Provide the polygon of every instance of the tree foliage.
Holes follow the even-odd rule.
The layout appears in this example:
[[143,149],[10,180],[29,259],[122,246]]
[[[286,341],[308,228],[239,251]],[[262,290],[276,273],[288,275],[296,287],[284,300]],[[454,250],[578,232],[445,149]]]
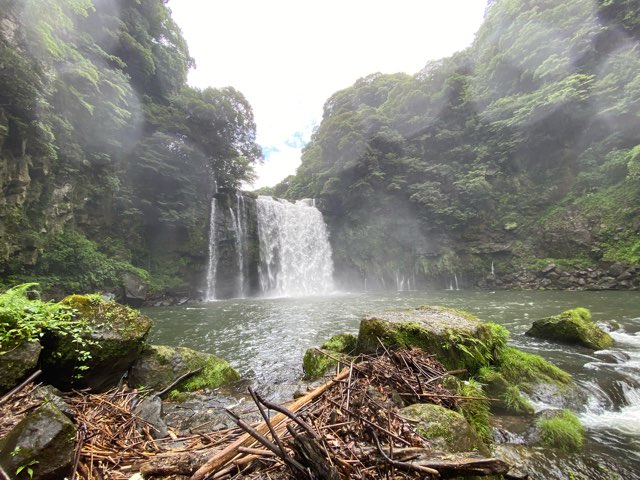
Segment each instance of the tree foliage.
[[[538,241],[543,213],[553,207],[572,208],[592,189],[615,185],[627,194],[624,202],[633,202],[638,193],[636,156],[631,149],[639,143],[640,112],[638,82],[640,77],[639,10],[635,3],[624,0],[571,0],[563,3],[549,0],[497,0],[491,3],[473,45],[467,50],[428,65],[414,76],[373,74],[357,81],[354,85],[333,95],[326,103],[322,123],[303,153],[302,163],[295,177],[286,180],[286,196],[313,196],[321,199],[330,223],[339,265],[349,265],[368,276],[386,275],[387,281],[396,273],[430,273],[446,264],[449,271],[474,269],[469,251],[492,249],[491,244],[514,245],[512,255],[543,255],[554,246]],[[598,250],[579,252],[597,260]],[[605,244],[608,233],[602,229],[600,240]],[[632,228],[617,237],[633,236]],[[451,250],[458,261],[448,261]],[[630,207],[632,216],[639,213],[636,207]],[[631,260],[626,253],[618,259]]]
[[[200,243],[206,235],[208,206],[215,184],[237,186],[253,177],[253,164],[261,159],[261,152],[255,141],[255,124],[251,107],[242,94],[232,88],[196,90],[186,85],[187,70],[194,65],[186,43],[164,0],[0,0],[0,152],[4,190],[21,192],[0,205],[0,217],[17,218],[0,229],[2,250],[0,270],[7,274],[26,275],[52,255],[62,254],[63,244],[49,241],[65,229],[75,229],[84,241],[96,241],[97,252],[117,256],[117,260],[153,270],[157,265],[174,263],[173,275],[185,278],[188,265],[179,259],[187,247],[206,251]],[[173,240],[158,246],[157,236],[165,236]],[[26,268],[23,256],[30,259]]]

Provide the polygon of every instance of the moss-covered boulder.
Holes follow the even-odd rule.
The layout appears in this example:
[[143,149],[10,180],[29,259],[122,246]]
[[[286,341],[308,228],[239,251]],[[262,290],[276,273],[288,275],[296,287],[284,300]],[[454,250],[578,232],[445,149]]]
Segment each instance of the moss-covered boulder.
[[0,345],[0,393],[4,393],[12,388],[34,371],[36,367],[42,347],[38,341],[30,341],[24,340],[12,345]]
[[76,388],[89,388],[96,391],[103,391],[116,385],[141,352],[152,323],[150,319],[137,311],[112,301],[104,301],[100,295],[71,295],[60,302],[73,309],[78,323],[85,326],[78,329],[77,335],[52,331],[46,333],[42,340],[43,350],[41,357],[45,379],[53,385],[61,389]]
[[323,344],[319,349],[315,348],[311,348],[306,351],[303,360],[304,380],[317,380],[333,369],[335,369],[340,361],[349,362],[349,355],[356,351],[357,337],[351,334],[339,334],[332,337]]
[[335,335],[325,342],[320,348],[338,353],[351,354],[356,350],[357,342],[357,338],[355,335],[343,333],[341,334]]
[[35,480],[61,480],[70,474],[74,456],[76,431],[72,422],[54,405],[50,403],[45,403],[18,423],[0,442],[0,466],[13,478],[31,478]]
[[171,392],[190,392],[198,390],[216,388],[236,381],[240,378],[238,373],[225,361],[212,354],[204,353],[183,347],[173,347],[154,345],[147,345],[131,368],[128,382],[130,386],[135,387],[145,386],[157,390],[163,389],[170,385],[176,378],[191,371],[202,370],[198,373],[185,379],[174,388]]
[[477,452],[486,456],[490,452],[478,434],[461,413],[433,404],[413,404],[399,411],[401,416],[415,423],[415,430],[420,436],[429,441],[434,450],[445,452]]
[[580,345],[595,350],[599,350],[608,348],[612,346],[614,342],[613,338],[607,333],[596,325],[591,318],[591,312],[585,308],[578,308],[565,311],[557,315],[534,321],[532,326],[526,333],[526,335],[562,343],[569,344]]
[[488,365],[499,356],[507,341],[508,333],[504,328],[496,324],[483,322],[473,315],[456,309],[433,306],[422,306],[415,309],[389,311],[368,315],[361,321],[356,350],[359,353],[374,353],[380,346],[380,342],[387,347],[404,347],[415,346],[437,355],[439,360],[448,368],[452,370],[463,369],[472,374],[476,372],[482,367]]

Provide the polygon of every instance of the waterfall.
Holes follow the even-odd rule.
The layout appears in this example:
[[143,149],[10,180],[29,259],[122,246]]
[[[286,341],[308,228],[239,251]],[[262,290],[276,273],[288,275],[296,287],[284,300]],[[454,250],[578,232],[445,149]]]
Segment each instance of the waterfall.
[[458,282],[457,274],[454,273],[455,286],[455,290],[457,291],[460,290]]
[[293,203],[260,195],[257,200],[257,212],[258,232],[260,240],[260,261],[259,272],[261,288],[264,294],[276,296],[296,296],[331,293],[334,289],[333,280],[333,266],[327,230],[321,213],[313,206],[313,202],[303,200]]
[[244,298],[246,296],[245,289],[245,258],[247,258],[248,249],[247,236],[247,218],[244,197],[239,191],[236,195],[236,212],[235,219],[236,225],[235,229],[236,235],[236,243],[238,270],[238,281],[240,297]]
[[218,255],[216,239],[216,199],[214,195],[211,202],[210,216],[209,233],[208,258],[205,299],[207,301],[212,301],[216,299],[216,279],[218,260]]
[[491,265],[491,275],[494,276],[495,276],[494,263],[492,260]]

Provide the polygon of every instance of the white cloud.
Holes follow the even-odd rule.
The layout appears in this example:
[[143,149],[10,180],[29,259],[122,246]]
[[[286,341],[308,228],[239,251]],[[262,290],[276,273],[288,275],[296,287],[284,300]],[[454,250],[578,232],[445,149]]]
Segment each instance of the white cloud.
[[298,164],[300,150],[286,145],[286,140],[311,123],[320,121],[324,102],[336,91],[348,87],[359,78],[375,72],[394,73],[400,71],[414,74],[430,60],[445,57],[470,45],[481,22],[486,0],[345,0],[302,1],[286,0],[218,0],[214,2],[202,0],[170,0],[169,6],[189,45],[191,54],[196,60],[197,68],[190,73],[189,83],[202,88],[232,85],[244,94],[253,107],[257,126],[258,143],[264,147],[278,149],[259,170],[260,178],[255,187],[273,184],[295,171]]

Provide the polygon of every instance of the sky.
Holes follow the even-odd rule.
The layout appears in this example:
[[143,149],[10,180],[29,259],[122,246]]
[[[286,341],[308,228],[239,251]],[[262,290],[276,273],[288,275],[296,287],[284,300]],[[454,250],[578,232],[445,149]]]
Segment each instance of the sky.
[[300,162],[301,149],[309,139],[314,127],[321,123],[323,104],[334,93],[352,85],[360,78],[373,73],[416,73],[430,61],[446,57],[469,46],[482,21],[487,0],[269,0],[170,0],[168,5],[176,22],[181,28],[197,67],[189,73],[188,84],[199,88],[232,86],[242,92],[252,106],[257,127],[257,142],[263,149],[266,161],[257,168],[258,180],[248,188],[272,186],[295,171]]

